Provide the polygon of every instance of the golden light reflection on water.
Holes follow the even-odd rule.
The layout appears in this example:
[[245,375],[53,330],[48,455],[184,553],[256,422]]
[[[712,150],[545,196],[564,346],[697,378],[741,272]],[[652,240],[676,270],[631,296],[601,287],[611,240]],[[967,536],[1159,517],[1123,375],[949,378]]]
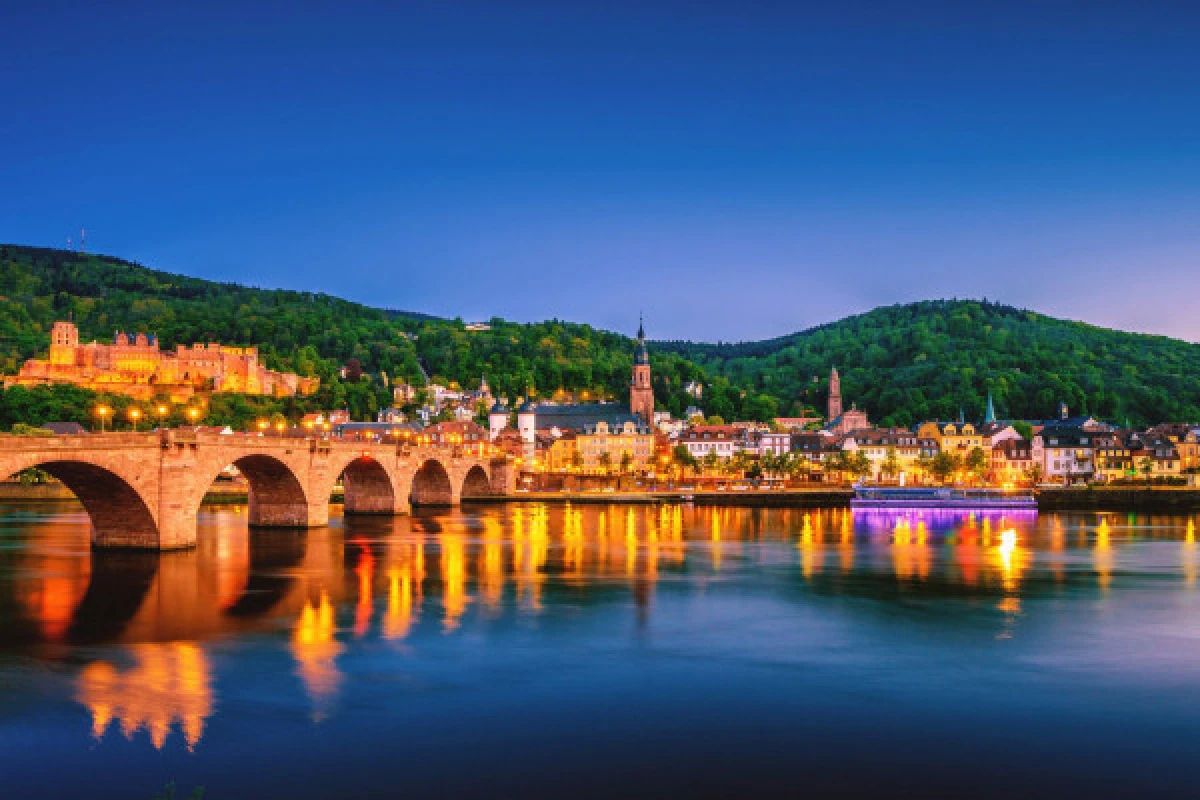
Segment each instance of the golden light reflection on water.
[[[177,643],[286,623],[296,672],[318,721],[331,713],[343,679],[338,663],[347,646],[339,640],[336,618],[342,612],[346,636],[412,642],[426,614],[433,628],[450,636],[481,620],[508,614],[543,613],[549,584],[585,606],[593,597],[624,598],[643,616],[663,579],[681,583],[718,572],[754,589],[802,584],[872,597],[873,587],[902,583],[906,592],[924,592],[939,602],[956,595],[983,598],[1004,616],[1003,636],[1013,635],[1018,617],[1031,615],[1033,593],[1061,590],[1066,572],[1102,593],[1118,588],[1117,543],[1130,536],[1166,539],[1182,587],[1194,591],[1200,570],[1195,517],[1071,515],[1016,519],[984,515],[947,521],[920,514],[874,522],[845,510],[762,510],[673,506],[574,506],[495,506],[481,513],[441,515],[428,522],[406,517],[363,528],[356,522],[274,540],[259,531],[240,545],[229,537],[245,536],[244,517],[225,511],[210,518],[209,541],[194,552],[162,556],[145,576],[136,561],[88,556],[85,519],[73,517],[23,531],[31,550],[0,553],[10,572],[31,577],[10,583],[17,619],[8,619],[7,635],[17,627],[61,648],[79,641],[128,642],[132,668],[100,660],[81,670],[78,691],[100,737],[117,721],[127,735],[142,729],[160,747],[174,723],[191,746],[199,740],[213,703],[204,651]],[[787,564],[787,572],[753,572],[758,565]],[[144,579],[144,587],[115,605],[114,598]],[[78,537],[83,548],[62,543],[68,534]],[[96,613],[109,624],[93,631]],[[870,580],[844,580],[850,571]],[[599,584],[625,592],[593,591]]]
[[1110,588],[1113,562],[1113,556],[1110,539],[1110,533],[1107,516],[1102,516],[1096,531],[1093,553],[1095,570],[1098,577],[1098,583],[1102,591],[1106,591]]
[[184,642],[138,644],[128,650],[134,666],[124,669],[108,661],[96,661],[88,664],[81,670],[78,680],[77,700],[90,710],[92,718],[92,735],[101,740],[114,723],[128,740],[144,729],[155,749],[162,749],[173,727],[177,724],[187,746],[192,750],[202,737],[206,720],[214,711],[211,674],[205,653],[198,645]]
[[1193,588],[1196,584],[1197,572],[1197,560],[1195,526],[1195,520],[1189,518],[1186,523],[1185,536],[1182,545],[1181,561],[1186,585]]
[[322,589],[317,604],[306,603],[297,622],[292,639],[292,652],[298,666],[298,673],[305,687],[313,707],[312,720],[319,722],[328,716],[340,684],[341,674],[335,661],[345,648],[336,640],[336,626],[334,609],[327,592]]
[[461,534],[453,532],[444,532],[441,536],[441,568],[444,617],[443,626],[446,631],[452,631],[458,628],[460,618],[465,611],[470,599],[466,589],[467,581],[465,549],[466,545],[464,538]]
[[418,617],[422,587],[425,576],[425,562],[423,541],[394,541],[388,548],[386,574],[388,591],[387,604],[383,619],[382,636],[388,640],[397,640],[405,637]]

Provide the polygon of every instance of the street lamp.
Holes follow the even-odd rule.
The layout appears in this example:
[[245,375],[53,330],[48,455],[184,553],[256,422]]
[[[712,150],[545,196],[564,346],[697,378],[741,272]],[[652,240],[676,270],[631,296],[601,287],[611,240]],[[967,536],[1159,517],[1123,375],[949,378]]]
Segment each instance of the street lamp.
[[104,432],[107,416],[111,413],[111,409],[105,405],[98,405],[95,410],[96,415],[100,418],[101,431]]
[[264,418],[259,418],[257,421],[257,427],[261,435],[269,428],[269,422]]
[[163,404],[159,404],[156,409],[156,414],[158,415],[160,427],[162,427],[164,421],[169,413],[169,408]]
[[186,413],[189,419],[194,426],[198,418],[199,414],[199,409],[193,407],[189,407]]
[[141,415],[141,411],[135,407],[128,410],[127,414],[132,424],[134,432],[137,430],[138,421]]
[[282,437],[283,433],[285,429],[286,425],[285,421],[281,420],[276,423],[275,428],[278,436]]

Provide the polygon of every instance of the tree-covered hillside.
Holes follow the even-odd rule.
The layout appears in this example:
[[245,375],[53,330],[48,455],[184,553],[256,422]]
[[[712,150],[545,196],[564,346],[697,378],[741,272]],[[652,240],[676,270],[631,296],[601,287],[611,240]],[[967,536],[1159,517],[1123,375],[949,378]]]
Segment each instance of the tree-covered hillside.
[[738,384],[782,399],[799,397],[822,410],[831,366],[839,368],[846,405],[855,402],[880,423],[908,425],[930,418],[953,418],[962,408],[968,418],[981,419],[990,389],[1000,416],[1032,419],[1053,417],[1059,401],[1068,402],[1072,414],[1092,414],[1116,421],[1143,424],[1167,420],[1200,421],[1200,346],[1165,337],[1115,331],[986,302],[942,300],[886,307],[770,341],[723,345],[682,342],[658,343],[655,349],[679,353]]
[[[432,379],[474,388],[485,373],[494,392],[516,399],[531,390],[544,397],[560,389],[625,399],[634,352],[631,339],[585,325],[553,321],[527,325],[495,319],[489,331],[467,331],[461,321],[376,309],[324,294],[251,288],[170,274],[109,257],[60,250],[0,245],[0,373],[12,374],[26,358],[46,355],[52,322],[71,316],[79,326],[82,340],[110,341],[115,330],[157,333],[162,346],[210,341],[234,345],[258,345],[266,366],[321,377],[322,387],[317,397],[288,405],[285,414],[303,407],[328,408],[349,407],[356,418],[368,418],[391,401],[388,386],[400,381],[422,385],[422,367]],[[679,414],[690,399],[681,388],[692,379],[707,380],[700,369],[679,355],[653,353],[656,397],[663,406]],[[743,393],[717,377],[711,401],[726,415],[748,414],[765,419],[777,411],[772,400]],[[339,367],[356,358],[367,376],[354,384],[339,378]]]

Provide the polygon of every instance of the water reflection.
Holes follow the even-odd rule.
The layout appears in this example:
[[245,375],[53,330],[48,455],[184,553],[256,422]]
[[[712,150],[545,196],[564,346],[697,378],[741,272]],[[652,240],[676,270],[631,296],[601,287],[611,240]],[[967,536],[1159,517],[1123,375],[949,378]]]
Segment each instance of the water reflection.
[[109,661],[95,661],[84,666],[79,675],[77,700],[91,711],[92,735],[99,740],[115,725],[128,740],[144,729],[156,750],[163,747],[173,726],[177,724],[189,749],[193,749],[203,735],[205,720],[213,713],[214,707],[210,670],[204,650],[191,642],[137,644],[129,649],[132,666],[123,668]]
[[[991,638],[1012,639],[1037,616],[1037,601],[1076,591],[1108,596],[1147,574],[1176,574],[1182,590],[1196,589],[1198,565],[1195,517],[1109,514],[1043,515],[854,514],[847,510],[777,510],[664,506],[511,505],[399,518],[339,518],[324,530],[246,533],[244,514],[231,508],[202,514],[201,546],[192,552],[164,554],[90,553],[85,518],[68,506],[0,517],[0,653],[20,647],[68,663],[78,655],[77,698],[90,712],[97,739],[115,726],[129,737],[144,729],[155,747],[163,747],[175,725],[188,747],[197,744],[213,711],[214,681],[204,648],[217,638],[259,636],[290,658],[314,722],[335,714],[346,683],[344,662],[362,639],[398,649],[420,646],[420,636],[454,637],[506,618],[545,616],[564,608],[617,607],[644,626],[653,616],[659,592],[685,593],[764,593],[832,613],[909,615],[913,625],[944,625],[945,615],[917,614],[916,609],[976,608],[955,621]],[[1169,564],[1145,562],[1146,544],[1169,540]],[[820,606],[823,598],[855,598],[855,605]]]

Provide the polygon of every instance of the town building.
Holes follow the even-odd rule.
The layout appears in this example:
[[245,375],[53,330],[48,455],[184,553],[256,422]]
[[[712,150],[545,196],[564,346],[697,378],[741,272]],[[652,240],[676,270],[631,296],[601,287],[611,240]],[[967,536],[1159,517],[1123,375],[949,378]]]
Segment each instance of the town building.
[[821,422],[820,418],[815,416],[811,417],[805,416],[799,417],[777,417],[772,419],[772,426],[778,430],[793,432],[802,432],[808,429],[809,426]]
[[462,445],[473,448],[490,441],[489,432],[473,421],[446,421],[434,424],[423,429],[422,434],[429,443],[436,445]]
[[917,435],[908,428],[892,428],[884,429],[861,429],[844,435],[840,444],[844,451],[863,455],[870,461],[871,469],[869,477],[873,480],[897,481],[902,485],[918,479],[924,474],[920,466],[921,452]]
[[995,443],[990,450],[990,460],[989,479],[992,483],[1004,486],[1017,486],[1029,483],[1035,465],[1041,466],[1040,438],[1029,442],[1019,437],[1015,439],[1005,438]]
[[678,439],[678,443],[684,446],[692,457],[698,460],[714,453],[718,459],[725,460],[730,458],[742,448],[742,432],[731,425],[693,425]]
[[1079,427],[1045,427],[1039,435],[1043,450],[1043,474],[1047,480],[1068,483],[1090,479],[1094,473],[1093,453],[1095,432]]
[[757,454],[761,456],[769,454],[779,456],[790,452],[792,436],[790,432],[776,431],[767,431],[758,433],[757,444]]
[[975,448],[984,449],[984,437],[973,424],[960,420],[956,422],[928,421],[918,426],[916,435],[920,438],[933,440],[937,442],[939,452],[953,453],[965,458]]
[[95,342],[80,344],[78,327],[73,322],[60,321],[53,324],[48,358],[27,360],[17,375],[4,378],[4,387],[68,383],[95,390],[145,399],[165,395],[177,402],[183,402],[198,394],[225,392],[283,397],[312,394],[319,386],[319,380],[268,369],[260,363],[257,347],[232,347],[214,343],[177,346],[174,351],[162,351],[154,334],[117,332],[111,344]]

